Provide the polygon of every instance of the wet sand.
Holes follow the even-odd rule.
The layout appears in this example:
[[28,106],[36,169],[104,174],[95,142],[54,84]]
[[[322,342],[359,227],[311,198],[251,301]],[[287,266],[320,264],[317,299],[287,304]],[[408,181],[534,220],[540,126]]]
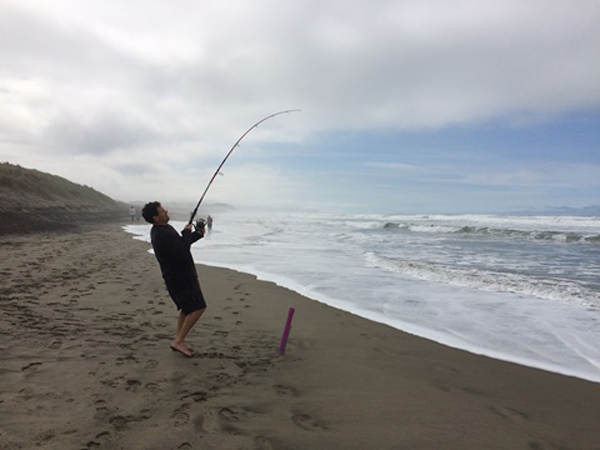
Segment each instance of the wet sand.
[[[600,384],[498,361],[443,346],[312,301],[284,288],[235,271],[199,266],[199,275],[209,308],[188,337],[195,356],[189,359],[169,349],[178,315],[165,289],[155,257],[147,252],[149,244],[135,240],[117,224],[71,232],[0,236],[0,449],[316,449],[600,449]],[[277,352],[288,310],[292,305],[296,311],[286,355]]]

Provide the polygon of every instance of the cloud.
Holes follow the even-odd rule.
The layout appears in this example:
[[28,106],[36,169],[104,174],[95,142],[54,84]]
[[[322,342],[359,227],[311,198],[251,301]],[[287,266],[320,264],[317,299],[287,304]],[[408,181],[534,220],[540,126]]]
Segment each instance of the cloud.
[[117,117],[107,115],[94,119],[91,123],[86,123],[73,117],[58,118],[48,126],[48,133],[42,136],[46,143],[57,153],[73,153],[101,155],[134,147],[141,147],[160,138],[159,134],[153,130],[149,129],[142,124],[132,122],[129,117]]
[[532,186],[550,186],[554,189],[567,188],[576,188],[584,184],[588,186],[600,186],[598,175],[600,171],[600,165],[594,165],[562,162],[561,164],[547,163],[532,165],[524,165],[523,163],[511,168],[490,169],[480,170],[464,174],[460,183],[489,186],[513,186],[517,187]]
[[106,3],[91,9],[100,11],[97,20],[79,10],[80,15],[61,21],[57,15],[74,2],[54,2],[60,7],[38,13],[19,11],[3,16],[7,39],[2,50],[12,55],[9,61],[53,75],[56,83],[65,78],[79,85],[118,89],[123,97],[149,106],[164,101],[186,99],[190,104],[183,112],[197,116],[211,114],[221,121],[223,112],[234,109],[270,111],[287,107],[301,107],[310,113],[309,125],[322,128],[361,127],[391,128],[438,127],[526,111],[543,114],[600,105],[600,94],[596,85],[600,75],[596,44],[600,39],[597,23],[600,14],[592,1],[583,1],[576,6],[561,2],[517,1],[461,2],[459,8],[442,2],[355,1],[350,8],[346,2],[306,2],[286,5],[268,0],[249,3],[240,2],[219,6],[182,8],[176,2],[168,8],[159,2]]
[[[484,123],[499,118],[506,121],[540,120],[574,111],[597,111],[600,107],[600,58],[597,45],[600,40],[600,11],[595,0],[568,2],[549,0],[436,1],[350,0],[287,2],[267,0],[221,2],[49,0],[44,2],[5,0],[0,7],[0,153],[16,162],[33,160],[40,169],[59,169],[61,175],[94,186],[116,197],[132,198],[132,190],[144,191],[152,178],[194,186],[199,167],[208,174],[235,140],[251,123],[279,109],[302,108],[302,114],[277,118],[254,132],[243,145],[251,150],[265,143],[313,146],[316,138],[325,134],[425,130]],[[273,195],[273,189],[293,195],[302,181],[290,178],[284,162],[262,166],[239,165],[235,179],[252,180],[253,197]],[[443,180],[444,167],[396,165],[395,170]],[[501,183],[535,181],[536,173],[523,169],[520,173],[481,177]],[[81,171],[85,167],[97,167],[98,176]],[[215,195],[233,198],[225,189],[215,191]],[[477,176],[465,175],[464,180],[477,183]],[[249,189],[242,182],[234,188]],[[179,176],[164,176],[174,170]]]

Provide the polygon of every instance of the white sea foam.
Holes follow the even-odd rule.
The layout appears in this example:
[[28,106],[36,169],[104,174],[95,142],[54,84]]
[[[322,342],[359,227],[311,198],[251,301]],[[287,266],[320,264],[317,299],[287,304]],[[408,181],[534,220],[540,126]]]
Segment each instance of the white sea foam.
[[[600,236],[600,219],[573,217],[451,216],[393,216],[277,215],[258,217],[230,215],[216,218],[214,232],[192,248],[196,262],[245,271],[295,290],[313,299],[442,343],[497,358],[600,382],[600,245],[590,237]],[[127,226],[126,230],[149,241],[149,226]],[[578,239],[556,238],[577,235]],[[544,232],[551,238],[540,238]]]
[[365,252],[365,259],[369,265],[424,281],[429,281],[493,292],[507,292],[572,303],[595,307],[600,307],[600,292],[589,289],[574,281],[566,280],[560,281],[521,275],[517,273],[506,273],[474,268],[464,268],[435,263],[401,260],[393,260],[381,257],[372,252]]

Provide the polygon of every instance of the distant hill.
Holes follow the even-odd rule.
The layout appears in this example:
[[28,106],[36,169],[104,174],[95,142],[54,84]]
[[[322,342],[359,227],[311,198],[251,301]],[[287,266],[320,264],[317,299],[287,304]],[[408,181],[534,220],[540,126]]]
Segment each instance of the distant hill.
[[531,208],[520,210],[505,212],[506,214],[523,215],[540,215],[563,216],[577,216],[600,217],[600,205],[590,205],[582,207],[554,206],[548,206],[541,208]]
[[548,207],[546,208],[551,214],[558,215],[588,216],[600,216],[600,205],[591,205],[586,207],[576,208],[564,206],[560,207]]
[[129,205],[114,200],[90,187],[77,184],[58,176],[8,163],[0,163],[0,234],[69,229],[100,222],[117,221],[126,221]]

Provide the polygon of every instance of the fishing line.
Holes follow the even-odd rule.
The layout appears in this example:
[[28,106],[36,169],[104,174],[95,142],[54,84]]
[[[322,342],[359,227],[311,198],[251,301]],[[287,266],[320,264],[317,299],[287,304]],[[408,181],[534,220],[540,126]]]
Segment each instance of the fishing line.
[[254,129],[267,120],[280,115],[292,112],[299,112],[301,111],[296,109],[294,110],[286,110],[274,113],[264,118],[257,122],[248,129],[235,143],[231,148],[215,171],[198,202],[192,213],[188,224],[192,224],[199,207],[207,193],[210,187],[217,176],[220,172],[220,170],[234,150],[238,146],[242,139]]

